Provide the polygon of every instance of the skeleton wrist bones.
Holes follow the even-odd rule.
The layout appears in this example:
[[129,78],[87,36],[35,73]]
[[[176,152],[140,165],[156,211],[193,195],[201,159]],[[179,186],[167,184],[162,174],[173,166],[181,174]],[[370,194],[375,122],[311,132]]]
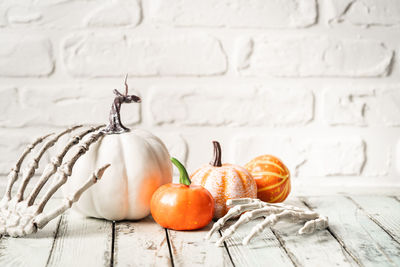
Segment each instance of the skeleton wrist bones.
[[[47,214],[43,213],[43,209],[54,194],[67,180],[71,173],[75,162],[89,149],[90,145],[94,143],[102,137],[105,133],[99,130],[103,126],[93,127],[78,134],[71,139],[57,156],[52,158],[51,162],[46,166],[43,173],[34,187],[26,199],[24,199],[24,193],[28,184],[38,167],[38,163],[45,152],[50,148],[55,145],[62,136],[82,126],[74,126],[63,131],[46,142],[32,160],[28,163],[21,182],[15,195],[11,197],[11,192],[14,185],[18,178],[21,166],[26,156],[38,145],[53,134],[51,134],[40,137],[27,147],[8,176],[8,181],[5,194],[0,202],[0,235],[7,235],[15,237],[22,236],[35,232],[39,229],[43,228],[47,223],[61,214],[71,207],[74,202],[78,201],[81,194],[100,179],[105,171],[110,165],[106,164],[93,173],[91,177],[79,188],[70,196],[64,199],[63,203],[53,210],[49,211]],[[52,184],[38,203],[34,203],[40,191],[53,174],[57,174],[54,178],[54,183]],[[69,161],[62,163],[65,155],[73,146],[79,144],[78,150]],[[80,143],[81,139],[90,133],[88,138]]]

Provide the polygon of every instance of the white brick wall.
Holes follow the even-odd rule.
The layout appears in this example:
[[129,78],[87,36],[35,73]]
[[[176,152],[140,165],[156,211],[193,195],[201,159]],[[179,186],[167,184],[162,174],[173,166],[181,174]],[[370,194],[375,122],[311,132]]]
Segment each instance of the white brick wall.
[[163,139],[173,155],[187,162],[189,172],[209,161],[212,154],[211,140],[219,140],[222,144],[224,161],[242,164],[259,154],[268,153],[280,156],[293,172],[294,194],[326,194],[338,192],[398,192],[400,186],[400,0],[183,0],[122,0],[104,1],[58,0],[27,1],[2,0],[0,6],[0,183],[4,185],[5,175],[27,142],[41,133],[56,131],[75,123],[91,124],[106,123],[112,99],[112,88],[123,88],[123,76],[128,72],[131,89],[143,98],[143,104],[123,106],[122,118],[129,126],[148,129]]

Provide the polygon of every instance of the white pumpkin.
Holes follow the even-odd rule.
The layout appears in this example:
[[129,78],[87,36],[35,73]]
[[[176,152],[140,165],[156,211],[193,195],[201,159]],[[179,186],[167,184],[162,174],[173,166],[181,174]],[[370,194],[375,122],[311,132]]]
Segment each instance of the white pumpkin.
[[127,86],[125,79],[126,91],[124,95],[115,90],[116,97],[114,101],[110,115],[110,123],[104,131],[106,135],[96,143],[92,144],[91,149],[76,162],[73,173],[64,187],[64,196],[68,195],[84,183],[94,170],[108,163],[112,164],[105,172],[100,180],[83,194],[78,202],[74,204],[73,208],[84,215],[111,220],[136,220],[141,219],[149,215],[151,198],[157,188],[164,184],[172,182],[172,166],[167,148],[159,138],[146,131],[137,129],[129,130],[120,122],[119,110],[122,103],[140,102],[140,98],[133,95],[127,95]]
[[121,134],[107,135],[102,139],[92,145],[91,149],[87,153],[78,160],[74,168],[74,172],[65,186],[65,195],[71,193],[84,183],[94,170],[108,163],[112,164],[111,165],[100,180],[83,194],[78,202],[73,205],[74,209],[83,214],[91,217],[104,218],[110,220],[135,220],[143,218],[150,214],[150,203],[152,195],[158,187],[164,184],[172,182],[172,167],[169,154],[165,146],[160,139],[148,132],[136,129],[129,132]]

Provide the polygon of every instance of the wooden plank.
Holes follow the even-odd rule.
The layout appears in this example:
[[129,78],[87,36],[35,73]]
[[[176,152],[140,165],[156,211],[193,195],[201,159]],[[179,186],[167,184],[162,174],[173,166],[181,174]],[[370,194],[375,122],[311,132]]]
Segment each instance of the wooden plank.
[[225,247],[216,247],[215,244],[216,239],[220,237],[219,233],[213,236],[211,242],[204,240],[205,235],[211,228],[213,223],[210,223],[208,226],[200,230],[194,231],[180,231],[168,230],[169,238],[173,260],[175,266],[233,266],[228,253]]
[[112,232],[112,222],[99,219],[85,217],[73,211],[67,211],[62,217],[58,232],[55,241],[52,253],[50,257],[48,265],[53,266],[110,266],[111,262]]
[[393,197],[381,196],[353,196],[349,199],[351,199],[370,216],[370,218],[382,228],[386,231],[400,244],[400,202]]
[[[293,222],[281,222],[272,228],[274,233],[281,242],[292,259],[298,266],[357,266],[357,264],[345,250],[341,246],[334,237],[330,234],[328,230],[321,230],[309,235],[299,235],[298,231],[304,224],[304,222],[299,223]],[[300,200],[293,200],[286,203],[288,204],[302,208],[309,209]]]
[[[251,229],[264,220],[260,218],[249,222],[239,227],[234,235],[230,238],[226,240],[226,244],[235,266],[294,266],[290,258],[281,246],[279,241],[270,229],[266,229],[263,233],[255,237],[248,246],[242,245],[242,240],[250,233]],[[226,225],[221,231],[222,235],[226,229],[236,221],[228,221]]]
[[400,266],[400,245],[376,224],[360,209],[350,200],[344,197],[336,196],[338,197],[310,197],[304,199],[307,204],[320,213],[329,217],[330,224],[329,229],[335,237],[342,245],[346,251],[350,253],[355,260],[361,265],[368,266]]
[[115,223],[114,255],[114,266],[172,266],[165,228],[160,227],[150,216],[140,221],[124,221]]
[[[48,260],[52,249],[57,230],[61,217],[61,216],[48,223],[44,228],[39,230],[37,233],[22,237],[17,238],[7,237],[2,237],[0,240],[0,266],[24,266],[37,267],[35,266],[45,267]],[[58,202],[50,200],[47,206],[51,208],[58,204]]]

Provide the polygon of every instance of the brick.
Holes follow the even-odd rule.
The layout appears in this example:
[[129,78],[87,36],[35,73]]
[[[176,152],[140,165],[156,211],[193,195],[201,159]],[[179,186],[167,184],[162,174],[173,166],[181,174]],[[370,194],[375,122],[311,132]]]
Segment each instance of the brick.
[[326,123],[333,126],[347,125],[352,126],[376,126],[395,127],[400,126],[400,91],[396,88],[374,88],[328,88],[323,95],[323,116]]
[[400,126],[400,88],[395,89],[386,89],[381,92],[377,98],[379,114],[385,126]]
[[23,4],[12,0],[2,0],[0,4],[0,26],[18,27],[22,25],[26,28],[31,28],[70,29],[76,29],[83,28],[87,26],[102,27],[129,26],[131,27],[137,25],[141,19],[141,7],[137,0],[117,0],[104,2],[100,1],[55,1],[51,0],[33,1],[27,1]]
[[393,160],[393,147],[392,142],[385,138],[385,131],[381,131],[381,132],[373,135],[366,140],[367,147],[366,154],[367,161],[362,171],[363,176],[373,177],[377,177],[388,176],[390,172],[391,167],[391,163]]
[[360,138],[355,136],[345,137],[313,137],[315,138],[275,135],[263,135],[252,135],[235,137],[233,142],[235,161],[240,164],[244,164],[252,158],[264,154],[271,154],[280,158],[288,167],[293,176],[309,176],[311,177],[341,175],[360,175],[365,163],[366,158],[365,151],[365,142]]
[[3,87],[5,88],[0,88],[0,96],[1,94],[0,103],[0,126],[13,125],[14,125],[14,121],[13,120],[15,115],[16,117],[20,111],[19,98],[17,89],[12,87]]
[[[46,28],[48,27],[57,28],[65,26],[70,27],[75,25],[79,20],[79,16],[76,16],[85,9],[81,2],[78,4],[72,4],[71,1],[39,1],[41,2],[26,1],[22,4],[12,0],[2,0],[0,11],[0,14],[3,15],[3,19],[0,23],[4,26],[18,26],[22,25],[26,27],[42,27]],[[69,14],[71,16],[65,16],[65,14]]]
[[19,154],[22,153],[24,148],[32,138],[25,134],[19,133],[20,134],[5,132],[3,129],[0,133],[0,148],[2,152],[0,155],[0,174],[7,174],[15,164],[18,158]]
[[318,37],[312,37],[277,39],[260,37],[256,37],[249,40],[239,39],[236,48],[236,68],[241,74],[251,76],[305,77],[320,76],[361,77],[375,77],[388,75],[393,55],[393,51],[389,49],[383,44],[379,42],[371,40],[337,39]]
[[43,13],[35,8],[31,8],[26,6],[14,6],[8,10],[7,15],[8,22],[11,24],[33,24],[37,23],[42,20]]
[[270,1],[258,0],[245,1],[241,0],[209,0],[197,1],[193,0],[189,1],[159,0],[150,2],[150,16],[153,21],[164,24],[165,23],[177,26],[197,26],[220,27],[250,27],[273,28],[281,28],[304,27],[309,26],[315,23],[317,18],[316,3],[314,0],[274,0]]
[[324,119],[327,124],[335,126],[338,125],[344,125],[367,126],[370,122],[367,116],[367,110],[369,110],[371,105],[371,100],[373,100],[375,95],[374,90],[366,90],[342,88],[340,89],[334,88],[330,88],[323,93],[323,113]]
[[[19,88],[17,97],[12,89],[7,89],[7,92],[13,100],[16,97],[21,100],[15,104],[5,103],[4,109],[0,116],[0,126],[10,127],[42,126],[44,125],[65,127],[76,124],[85,124],[89,125],[96,124],[108,123],[108,115],[114,96],[109,88],[98,88],[94,89],[61,87],[51,88],[42,87],[34,88]],[[124,124],[131,125],[140,121],[140,105],[136,104],[128,104],[123,106],[121,114]]]
[[360,175],[366,161],[366,157],[365,153],[366,147],[365,143],[360,137],[345,136],[341,137],[321,138],[313,140],[307,140],[306,151],[306,160],[298,169],[298,176],[324,176],[347,175]]
[[54,64],[52,54],[52,49],[50,41],[44,38],[32,36],[12,35],[8,35],[2,34],[0,37],[0,76],[7,77],[30,77],[47,76],[51,74],[54,68]]
[[85,19],[85,23],[87,26],[102,27],[109,27],[133,25],[137,25],[141,19],[141,10],[140,6],[136,0],[119,0],[111,3],[107,3],[91,12]]
[[[189,126],[218,126],[222,125],[233,126],[283,126],[302,125],[306,124],[313,119],[313,95],[309,90],[291,89],[242,88],[224,87],[220,88],[200,86],[202,87],[185,87],[153,88],[149,103],[149,112],[155,124],[173,124]],[[171,107],[166,113],[165,111],[167,107]]]
[[[12,167],[14,167],[17,161],[28,144],[32,143],[37,137],[42,136],[48,133],[53,132],[49,129],[24,129],[23,131],[19,129],[12,130],[8,129],[0,129],[0,149],[2,152],[0,155],[0,174],[7,175],[10,171]],[[39,166],[35,173],[41,175],[45,166],[49,161],[50,157],[49,153],[45,153],[42,157]],[[25,169],[30,161],[37,153],[41,147],[40,143],[25,159],[22,166],[21,171]],[[50,149],[49,152],[54,154],[54,150]]]
[[63,46],[64,52],[64,61],[67,71],[74,76],[96,77],[119,76],[128,71],[131,76],[171,76],[175,75],[190,76],[203,76],[223,74],[227,68],[227,60],[219,41],[207,35],[192,35],[188,36],[178,35],[160,36],[148,38],[142,37],[129,36],[118,34],[97,35],[93,34],[80,34],[68,37]]
[[400,6],[397,0],[344,0],[340,1],[330,0],[327,5],[330,12],[329,21],[332,22],[348,22],[355,25],[366,26],[371,26],[375,25],[384,26],[400,25]]

